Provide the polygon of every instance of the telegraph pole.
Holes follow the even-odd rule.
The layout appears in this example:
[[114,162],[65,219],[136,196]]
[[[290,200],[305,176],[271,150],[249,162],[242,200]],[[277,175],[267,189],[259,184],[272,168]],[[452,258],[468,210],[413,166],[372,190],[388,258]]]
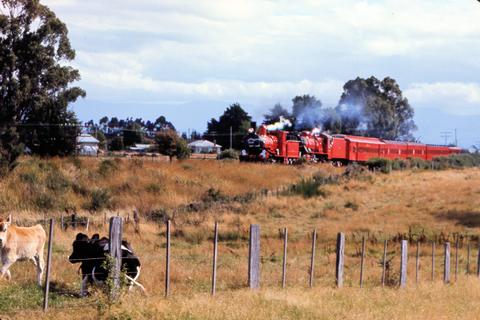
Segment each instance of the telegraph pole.
[[233,140],[232,127],[231,125],[230,127],[230,149],[232,149]]
[[457,133],[457,128],[454,129],[455,141],[455,146],[458,146]]
[[450,131],[444,131],[442,132],[441,133],[441,137],[445,139],[445,147],[447,144],[448,138],[450,138],[452,134],[452,132]]

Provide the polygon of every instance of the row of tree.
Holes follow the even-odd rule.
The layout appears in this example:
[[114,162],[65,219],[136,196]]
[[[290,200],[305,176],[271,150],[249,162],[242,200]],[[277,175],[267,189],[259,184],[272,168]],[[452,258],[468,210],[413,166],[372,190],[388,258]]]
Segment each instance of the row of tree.
[[[309,130],[316,127],[333,134],[340,133],[376,137],[384,139],[409,141],[413,140],[413,131],[417,129],[413,119],[414,111],[395,80],[388,77],[381,81],[373,76],[367,79],[359,78],[346,82],[343,88],[343,92],[336,107],[325,107],[319,99],[312,95],[297,96],[293,98],[290,110],[277,103],[264,115],[263,124],[271,124],[279,122],[281,118],[289,120],[284,128],[286,130]],[[251,126],[251,116],[236,102],[230,106],[219,119],[212,119],[208,123],[206,132],[204,136],[214,141],[227,148],[232,140],[233,148],[240,149],[242,145],[242,138]]]

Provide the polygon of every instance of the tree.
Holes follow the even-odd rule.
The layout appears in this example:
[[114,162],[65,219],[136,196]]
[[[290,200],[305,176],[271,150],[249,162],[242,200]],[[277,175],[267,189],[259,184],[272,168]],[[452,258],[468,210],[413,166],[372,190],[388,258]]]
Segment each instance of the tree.
[[75,51],[71,48],[66,25],[56,17],[52,11],[37,0],[0,0],[0,127],[2,159],[10,163],[15,161],[21,141],[34,152],[39,154],[60,155],[71,154],[75,149],[75,139],[78,131],[76,126],[78,122],[73,112],[68,110],[69,103],[76,101],[78,97],[84,97],[85,93],[81,88],[68,86],[73,82],[80,80],[79,71],[66,64],[75,58]]
[[279,103],[276,103],[273,108],[269,110],[268,114],[264,114],[264,124],[272,124],[280,121],[280,117],[291,120],[292,116],[290,112],[286,109]]
[[341,129],[342,133],[362,134],[387,139],[392,139],[411,140],[413,137],[412,132],[417,128],[413,120],[414,112],[408,101],[403,95],[401,89],[394,79],[387,77],[381,81],[372,76],[367,79],[358,78],[348,81],[344,86],[344,91],[336,108],[337,113],[340,115]]
[[174,155],[179,159],[184,159],[190,157],[190,151],[187,144],[186,140],[182,139],[175,131],[171,130],[164,130],[166,131],[161,131],[157,133],[155,137],[155,141],[158,147],[159,153],[169,156],[171,162]]
[[144,137],[144,133],[141,126],[138,122],[132,122],[127,125],[127,126],[123,131],[123,138],[124,146],[127,147],[134,145],[134,144],[143,142]]
[[297,96],[291,100],[293,101],[292,109],[292,114],[294,122],[294,126],[296,130],[310,129],[318,126],[322,123],[323,119],[323,115],[322,104],[315,96],[307,95]]
[[245,112],[238,102],[229,106],[220,117],[219,120],[213,118],[208,122],[205,136],[215,141],[225,149],[228,149],[230,145],[230,132],[232,132],[232,147],[235,149],[241,149],[242,145],[243,137],[248,131],[251,125],[251,118],[246,111]]

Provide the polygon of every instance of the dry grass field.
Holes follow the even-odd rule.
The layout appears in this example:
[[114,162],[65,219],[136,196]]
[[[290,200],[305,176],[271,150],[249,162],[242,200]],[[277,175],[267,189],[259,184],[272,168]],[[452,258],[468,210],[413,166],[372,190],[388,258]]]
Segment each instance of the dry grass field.
[[[72,242],[78,230],[55,228],[52,280],[51,308],[45,316],[41,310],[41,291],[34,286],[33,266],[26,262],[19,262],[12,267],[12,282],[0,281],[0,318],[113,319],[381,319],[435,319],[477,318],[480,307],[475,298],[480,294],[480,284],[475,274],[478,237],[480,227],[480,169],[434,171],[408,170],[388,174],[363,172],[348,179],[343,170],[326,165],[288,166],[193,160],[173,164],[135,161],[109,161],[107,165],[99,159],[65,160],[24,159],[12,175],[0,182],[0,207],[3,213],[12,212],[15,220],[27,224],[45,217],[58,217],[65,208],[75,208],[81,216],[89,217],[91,221],[89,234],[107,235],[107,226],[103,225],[103,214],[127,216],[136,208],[141,214],[140,232],[136,233],[131,223],[125,225],[124,235],[132,244],[142,263],[140,281],[148,290],[146,298],[138,291],[123,295],[119,303],[110,305],[101,291],[92,289],[89,297],[81,299],[76,296],[80,285],[77,266],[68,262]],[[246,289],[247,275],[248,229],[251,223],[261,224],[262,289],[253,293]],[[340,176],[335,182],[320,186],[320,194],[310,197],[283,192],[258,196],[263,189],[271,191],[307,180],[313,176]],[[458,280],[448,285],[442,283],[443,264],[441,243],[447,240],[454,243],[458,237],[460,242]],[[347,240],[344,289],[334,289],[335,237],[339,231],[345,232]],[[165,229],[159,218],[168,216],[173,219],[171,281],[171,297],[164,299]],[[210,298],[210,284],[213,226],[215,221],[220,222],[217,296]],[[397,289],[400,237],[411,240],[407,289]],[[283,226],[289,229],[287,288],[281,290],[282,239],[280,230]],[[318,232],[314,288],[308,288],[311,236],[314,227]],[[389,239],[388,285],[383,289],[380,285],[383,239]],[[368,238],[364,289],[358,288],[361,237]],[[420,283],[415,283],[415,240],[421,240]],[[430,241],[437,241],[435,280],[430,280]],[[466,276],[467,242],[471,243],[470,276]],[[106,194],[97,198],[96,190]],[[452,280],[455,259],[452,255]]]

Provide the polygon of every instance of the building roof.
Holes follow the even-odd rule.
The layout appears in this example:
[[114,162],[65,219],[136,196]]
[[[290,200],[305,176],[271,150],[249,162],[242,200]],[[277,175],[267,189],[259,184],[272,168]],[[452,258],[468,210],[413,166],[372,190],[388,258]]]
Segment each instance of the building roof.
[[77,137],[77,143],[99,143],[99,139],[98,141],[96,138],[89,134],[82,134],[78,136]]
[[194,141],[188,144],[188,147],[196,147],[213,148],[221,148],[221,146],[210,141],[206,140],[196,140],[198,141]]

